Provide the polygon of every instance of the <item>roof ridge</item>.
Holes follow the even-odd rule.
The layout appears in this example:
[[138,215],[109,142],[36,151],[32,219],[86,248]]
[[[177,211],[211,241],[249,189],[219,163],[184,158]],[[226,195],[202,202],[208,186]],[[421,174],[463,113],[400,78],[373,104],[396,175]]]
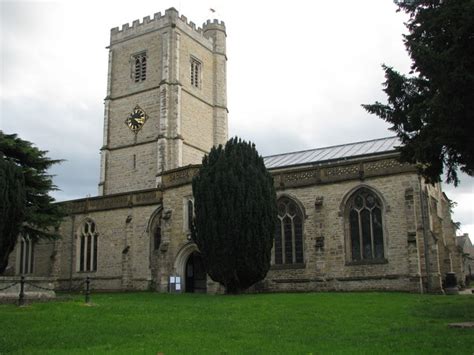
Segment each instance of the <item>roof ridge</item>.
[[263,159],[267,158],[281,156],[292,154],[308,152],[313,151],[340,147],[347,146],[351,145],[378,141],[387,140],[395,138],[397,138],[397,136],[391,136],[389,137],[373,139],[362,141],[348,143],[335,145],[309,149],[297,151],[282,153],[264,156]]

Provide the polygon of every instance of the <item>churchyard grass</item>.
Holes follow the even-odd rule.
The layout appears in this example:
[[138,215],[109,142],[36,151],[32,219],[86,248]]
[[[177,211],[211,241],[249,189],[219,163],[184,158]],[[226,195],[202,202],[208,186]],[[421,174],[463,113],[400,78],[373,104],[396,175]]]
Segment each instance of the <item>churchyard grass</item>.
[[10,305],[0,305],[0,317],[2,328],[0,335],[0,353],[46,353],[51,354],[104,353],[108,352],[127,354],[131,353],[168,354],[197,353],[203,354],[226,353],[282,354],[297,353],[303,354],[362,353],[384,354],[389,353],[433,353],[470,354],[474,353],[474,329],[448,329],[448,322],[474,321],[474,296],[444,296],[392,293],[316,293],[294,294],[265,294],[230,296],[218,296],[191,294],[177,295],[150,293],[118,293],[113,294],[92,294],[92,306],[85,305],[82,296],[77,295],[68,301],[31,304],[25,307]]

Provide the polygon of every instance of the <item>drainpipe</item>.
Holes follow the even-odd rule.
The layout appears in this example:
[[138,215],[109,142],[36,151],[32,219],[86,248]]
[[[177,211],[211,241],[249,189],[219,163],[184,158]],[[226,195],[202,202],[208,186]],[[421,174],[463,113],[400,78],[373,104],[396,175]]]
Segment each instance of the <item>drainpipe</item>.
[[428,292],[431,288],[430,271],[430,265],[429,258],[430,260],[429,251],[429,247],[427,235],[427,231],[429,231],[429,223],[427,213],[427,209],[425,196],[422,187],[421,181],[421,177],[419,177],[420,195],[420,203],[422,220],[424,248],[425,264],[427,279],[427,284]]

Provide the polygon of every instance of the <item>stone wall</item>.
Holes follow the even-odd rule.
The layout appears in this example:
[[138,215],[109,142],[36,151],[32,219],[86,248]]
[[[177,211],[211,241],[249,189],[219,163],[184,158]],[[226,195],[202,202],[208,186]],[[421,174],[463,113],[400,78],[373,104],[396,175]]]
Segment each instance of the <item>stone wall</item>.
[[[415,292],[441,292],[441,276],[448,271],[461,272],[456,269],[460,256],[452,246],[452,223],[445,205],[447,200],[438,187],[431,187],[423,184],[413,167],[392,163],[390,156],[377,160],[373,158],[357,162],[334,163],[312,167],[281,169],[273,171],[278,197],[286,196],[296,201],[303,213],[304,262],[299,264],[273,265],[265,280],[254,287],[252,291],[304,291],[397,290]],[[57,277],[60,290],[73,287],[89,276],[93,279],[92,288],[104,290],[141,290],[150,288],[162,292],[168,292],[168,276],[184,276],[186,260],[197,248],[191,240],[187,226],[187,201],[192,197],[191,180],[198,171],[199,166],[189,166],[167,171],[159,176],[159,189],[154,189],[72,201],[63,203],[69,214],[59,229],[63,238],[56,241],[39,243],[35,251],[35,275]],[[381,200],[383,215],[384,258],[373,262],[352,262],[349,248],[346,200],[361,187],[372,190]],[[99,234],[97,272],[78,272],[78,239],[85,220],[94,220]],[[161,227],[161,243],[158,249],[153,246],[154,222]],[[222,288],[208,278],[208,292],[222,292]],[[15,269],[15,250],[10,260],[11,269]],[[442,260],[450,260],[448,269]],[[440,206],[432,201],[437,196]],[[384,167],[370,170],[368,166]]]
[[[418,182],[416,174],[406,173],[387,177],[368,178],[363,180],[342,181],[338,183],[296,188],[282,188],[278,190],[278,196],[287,196],[301,203],[306,217],[304,224],[304,265],[275,265],[267,276],[265,288],[276,291],[290,290],[297,283],[297,290],[329,290],[393,289],[409,291],[419,291],[419,276],[409,268],[408,259],[411,253],[407,235],[407,220],[405,212],[405,189],[414,187]],[[351,263],[348,247],[348,232],[345,226],[344,201],[360,187],[366,187],[377,193],[383,201],[384,249],[385,261],[377,264],[363,263],[357,264]],[[314,206],[317,198],[322,204]],[[316,242],[319,237],[318,246]]]

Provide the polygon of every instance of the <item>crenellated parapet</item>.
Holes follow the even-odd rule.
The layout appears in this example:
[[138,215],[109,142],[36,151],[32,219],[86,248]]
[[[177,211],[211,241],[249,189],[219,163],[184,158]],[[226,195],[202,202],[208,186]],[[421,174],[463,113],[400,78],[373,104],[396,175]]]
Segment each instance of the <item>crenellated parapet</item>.
[[209,20],[201,27],[197,27],[195,23],[188,20],[186,16],[182,15],[174,8],[168,8],[163,15],[160,11],[154,14],[153,19],[149,16],[144,17],[141,22],[138,18],[131,23],[123,24],[121,28],[117,27],[112,28],[110,34],[110,46],[132,38],[163,29],[167,27],[178,28],[185,32],[195,39],[204,44],[211,49],[213,46],[213,40],[212,36],[206,35],[205,31],[212,30],[218,30],[225,33],[225,25],[223,21],[213,20],[214,21]]
[[226,30],[224,21],[220,21],[216,19],[212,20],[207,20],[203,25],[202,29],[203,31],[212,30],[219,30],[224,32],[224,34]]
[[226,52],[226,33],[225,24],[223,21],[219,21],[216,19],[212,21],[208,20],[204,23],[202,28],[205,37],[212,39],[213,43],[213,49],[215,53],[221,54],[225,56]]

